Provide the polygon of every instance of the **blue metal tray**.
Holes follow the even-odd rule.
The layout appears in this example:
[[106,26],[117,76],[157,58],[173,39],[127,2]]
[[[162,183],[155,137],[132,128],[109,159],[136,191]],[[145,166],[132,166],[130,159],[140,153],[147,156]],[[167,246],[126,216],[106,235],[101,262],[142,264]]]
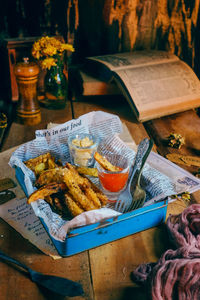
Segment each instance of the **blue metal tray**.
[[[91,225],[88,225],[73,229],[68,233],[64,242],[59,241],[55,239],[51,236],[47,227],[43,219],[41,217],[40,219],[43,225],[50,237],[58,252],[60,256],[65,257],[73,255],[98,246],[102,245],[133,234],[147,229],[158,225],[164,222],[166,217],[167,208],[168,202],[165,200],[160,202],[117,216],[105,220]],[[16,173],[16,177],[18,181],[25,193],[27,197],[29,196],[26,188],[24,182],[24,174],[20,168],[16,167],[15,169]]]

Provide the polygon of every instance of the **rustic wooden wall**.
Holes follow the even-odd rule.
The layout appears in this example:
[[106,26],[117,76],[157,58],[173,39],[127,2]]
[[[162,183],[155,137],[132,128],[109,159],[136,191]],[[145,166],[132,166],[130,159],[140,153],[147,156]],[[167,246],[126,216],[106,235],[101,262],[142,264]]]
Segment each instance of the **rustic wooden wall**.
[[169,50],[176,54],[193,67],[198,76],[200,76],[200,56],[199,52],[200,40],[200,0],[42,0],[36,0],[32,1],[22,0],[8,0],[0,5],[0,38],[8,37],[39,36],[45,34],[62,34],[67,41],[75,43],[76,51],[75,60],[79,60],[86,55],[96,55],[101,54],[152,48]]
[[95,55],[101,53],[111,53],[123,51],[131,51],[137,49],[146,49],[151,48],[162,49],[166,49],[176,54],[194,68],[197,74],[200,75],[200,55],[199,51],[200,37],[200,0],[100,0],[87,0],[83,1],[79,0],[80,13],[77,40],[79,40],[79,51],[82,51],[83,57],[87,53]]

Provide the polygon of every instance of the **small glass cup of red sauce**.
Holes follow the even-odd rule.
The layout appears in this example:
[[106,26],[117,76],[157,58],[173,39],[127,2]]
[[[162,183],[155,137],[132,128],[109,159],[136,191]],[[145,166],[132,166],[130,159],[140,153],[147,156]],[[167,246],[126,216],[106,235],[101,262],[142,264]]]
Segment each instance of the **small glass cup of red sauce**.
[[129,174],[129,161],[127,158],[120,154],[110,153],[111,152],[104,154],[101,153],[111,164],[120,168],[120,171],[114,172],[105,170],[98,162],[96,162],[96,166],[98,171],[98,175],[101,186],[101,188],[104,193],[108,197],[109,201],[115,202],[117,199],[119,195],[126,187]]

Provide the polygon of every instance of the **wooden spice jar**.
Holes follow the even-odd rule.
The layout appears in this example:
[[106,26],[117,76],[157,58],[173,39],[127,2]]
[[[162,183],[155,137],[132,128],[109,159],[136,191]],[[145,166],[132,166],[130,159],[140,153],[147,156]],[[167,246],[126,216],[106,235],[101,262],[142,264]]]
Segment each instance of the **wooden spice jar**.
[[17,106],[17,122],[27,125],[35,125],[41,122],[41,113],[37,97],[37,84],[39,72],[39,68],[37,64],[33,62],[29,62],[29,58],[24,58],[23,62],[16,64],[15,69],[15,74],[18,86],[19,94],[19,98]]

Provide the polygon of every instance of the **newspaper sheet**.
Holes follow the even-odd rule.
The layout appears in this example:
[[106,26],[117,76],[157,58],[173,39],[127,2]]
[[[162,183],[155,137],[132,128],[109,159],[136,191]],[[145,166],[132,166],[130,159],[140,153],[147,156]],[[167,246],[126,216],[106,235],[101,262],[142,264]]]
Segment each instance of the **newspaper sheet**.
[[[36,139],[20,146],[11,156],[9,164],[13,167],[17,167],[21,169],[25,176],[24,182],[29,195],[35,190],[34,183],[35,177],[32,171],[25,166],[23,162],[24,161],[49,151],[57,158],[61,159],[63,164],[70,160],[68,145],[67,140],[71,133],[78,132],[85,132],[94,134],[98,136],[100,141],[100,147],[104,149],[108,149],[117,153],[121,153],[129,159],[131,166],[134,162],[135,152],[128,144],[121,140],[120,135],[122,132],[123,126],[118,116],[99,111],[86,114],[75,120],[69,121],[65,123],[49,129],[36,131]],[[163,197],[172,195],[187,191],[190,193],[200,189],[200,180],[193,176],[189,173],[155,153],[152,152],[143,170],[142,183],[147,193],[145,206],[152,202],[152,198],[158,200]],[[87,212],[69,221],[64,220],[58,215],[52,211],[48,203],[41,199],[33,203],[32,206],[36,216],[43,218],[44,221],[49,230],[50,234],[57,240],[64,241],[67,237],[67,231],[71,228],[96,222],[109,217],[115,216],[119,213],[109,207]],[[93,182],[98,185],[98,179]]]

